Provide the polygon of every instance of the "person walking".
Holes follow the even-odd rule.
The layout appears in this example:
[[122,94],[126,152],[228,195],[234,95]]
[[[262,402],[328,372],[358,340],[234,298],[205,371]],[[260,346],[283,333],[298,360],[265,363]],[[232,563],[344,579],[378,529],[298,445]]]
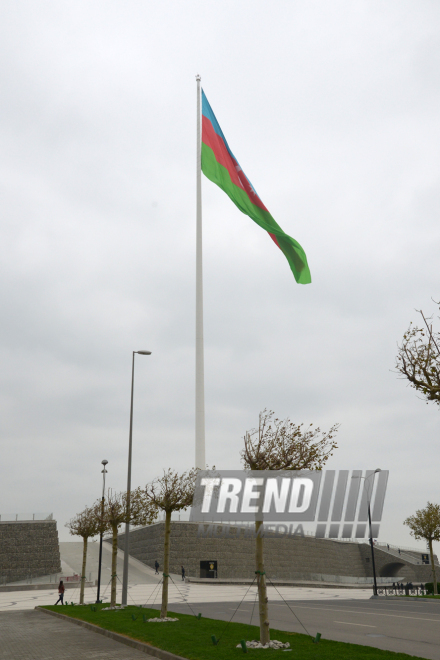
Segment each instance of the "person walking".
[[159,570],[159,564],[157,560],[155,562],[155,573],[158,574],[159,574],[158,568]]
[[185,579],[185,569],[182,564],[181,569],[182,577],[182,581],[186,580]]
[[60,580],[58,588],[59,597],[56,603],[54,604],[57,605],[61,600],[61,605],[65,604],[63,602],[65,588],[62,580]]

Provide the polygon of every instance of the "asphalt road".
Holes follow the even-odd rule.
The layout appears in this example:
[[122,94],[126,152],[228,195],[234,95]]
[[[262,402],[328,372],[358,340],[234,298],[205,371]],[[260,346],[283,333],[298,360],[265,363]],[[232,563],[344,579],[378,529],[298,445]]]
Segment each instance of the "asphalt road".
[[[336,601],[322,600],[287,601],[293,613],[286,604],[278,602],[270,604],[270,614],[271,628],[295,632],[305,632],[304,628],[314,637],[319,631],[323,638],[369,646],[435,660],[440,660],[440,602],[419,602],[381,598],[372,600],[354,600],[342,599]],[[205,617],[229,621],[237,607],[237,602],[221,602],[219,603],[198,603],[192,606]],[[258,606],[246,601],[234,616],[233,621],[244,623],[252,623],[258,626]],[[172,604],[169,609],[175,612],[190,613],[188,605],[182,604]]]

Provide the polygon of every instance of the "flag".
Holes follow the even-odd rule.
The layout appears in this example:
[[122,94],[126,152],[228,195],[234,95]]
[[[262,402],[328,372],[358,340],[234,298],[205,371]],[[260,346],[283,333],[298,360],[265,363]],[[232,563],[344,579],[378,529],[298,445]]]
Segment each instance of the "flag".
[[303,284],[311,283],[311,277],[305,253],[300,244],[294,239],[286,234],[276,222],[263,203],[231,151],[203,90],[202,91],[202,124],[201,167],[205,176],[220,187],[243,213],[247,215],[266,231],[286,257],[297,282]]

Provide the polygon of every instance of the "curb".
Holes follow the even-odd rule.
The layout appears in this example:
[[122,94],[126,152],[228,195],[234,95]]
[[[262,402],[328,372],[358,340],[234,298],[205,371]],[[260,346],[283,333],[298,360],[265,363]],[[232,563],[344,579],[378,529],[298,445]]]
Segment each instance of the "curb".
[[[268,586],[275,586],[298,587],[324,589],[357,589],[372,590],[372,584],[360,583],[334,583],[315,581],[292,581],[275,579],[267,583]],[[254,580],[246,578],[241,579],[237,578],[197,578],[189,577],[185,579],[185,583],[201,585],[202,584],[208,584],[212,586],[223,585],[233,586],[240,585],[248,586],[252,584]]]
[[423,598],[415,596],[390,596],[386,595],[388,596],[371,596],[370,599],[375,598],[383,599],[404,600],[409,601],[407,600],[412,600],[416,602],[440,602],[440,599]]
[[63,619],[102,635],[121,643],[136,649],[142,652],[158,658],[161,660],[187,660],[181,656],[178,656],[170,652],[158,648],[131,638],[105,629],[85,621],[78,619],[56,612],[42,608],[38,605],[35,610]]
[[[35,584],[15,585],[10,585],[0,586],[0,593],[5,593],[22,591],[43,590],[57,592],[58,588],[58,583],[33,583]],[[68,582],[64,585],[66,589],[73,589],[80,588],[80,582]],[[85,582],[85,589],[93,586],[92,582]]]

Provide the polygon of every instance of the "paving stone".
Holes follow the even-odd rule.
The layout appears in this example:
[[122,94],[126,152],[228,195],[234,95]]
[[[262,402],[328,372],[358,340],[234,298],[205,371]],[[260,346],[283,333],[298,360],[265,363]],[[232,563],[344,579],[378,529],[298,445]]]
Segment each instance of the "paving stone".
[[131,648],[121,643],[76,625],[34,610],[25,611],[0,612],[0,660],[153,660],[153,656]]

